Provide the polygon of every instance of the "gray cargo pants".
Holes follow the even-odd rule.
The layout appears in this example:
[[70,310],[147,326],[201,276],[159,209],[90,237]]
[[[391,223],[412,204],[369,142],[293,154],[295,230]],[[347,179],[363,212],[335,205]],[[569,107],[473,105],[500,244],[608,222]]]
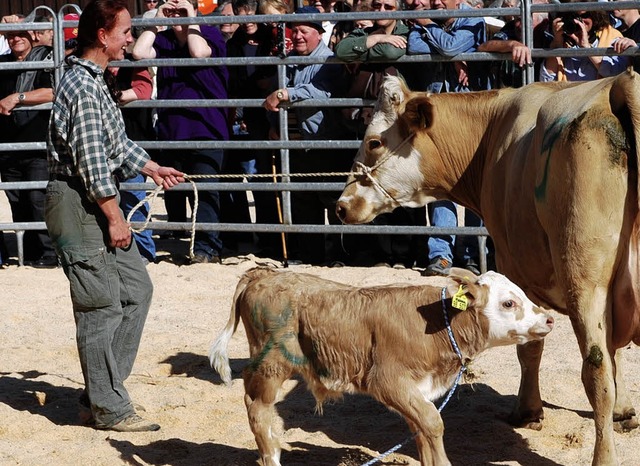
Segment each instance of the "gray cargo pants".
[[69,282],[76,327],[76,339],[86,390],[97,427],[109,427],[121,421],[135,412],[128,393],[123,384],[132,371],[152,296],[153,286],[134,241],[127,250],[108,247],[108,230],[105,217],[97,204],[89,201],[79,179],[55,180],[49,182],[46,193],[45,218],[48,230]]

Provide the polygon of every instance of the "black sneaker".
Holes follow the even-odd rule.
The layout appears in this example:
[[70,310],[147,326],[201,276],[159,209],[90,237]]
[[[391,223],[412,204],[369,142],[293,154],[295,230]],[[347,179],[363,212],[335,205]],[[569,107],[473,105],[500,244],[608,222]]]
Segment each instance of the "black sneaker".
[[433,259],[427,267],[421,273],[421,275],[426,276],[446,276],[449,274],[452,263],[451,261],[444,257],[438,257]]
[[467,259],[464,268],[469,271],[478,276],[481,275],[480,268],[476,261],[472,259]]

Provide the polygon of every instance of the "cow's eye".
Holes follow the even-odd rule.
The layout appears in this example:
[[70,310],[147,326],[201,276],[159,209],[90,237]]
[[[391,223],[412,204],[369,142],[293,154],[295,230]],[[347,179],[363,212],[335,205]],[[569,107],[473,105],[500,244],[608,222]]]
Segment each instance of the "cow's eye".
[[515,305],[514,301],[510,300],[508,300],[504,302],[503,305],[505,308],[509,309],[515,306]]
[[377,139],[370,139],[368,142],[368,149],[372,151],[382,146],[382,144],[381,140]]

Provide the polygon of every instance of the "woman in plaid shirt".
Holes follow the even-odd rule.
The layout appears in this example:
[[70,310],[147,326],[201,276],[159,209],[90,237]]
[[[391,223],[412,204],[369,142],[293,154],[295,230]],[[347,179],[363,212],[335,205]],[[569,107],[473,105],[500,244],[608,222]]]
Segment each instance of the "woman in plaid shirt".
[[77,330],[76,337],[85,384],[81,403],[90,408],[96,428],[125,432],[157,430],[161,427],[138,416],[123,383],[131,372],[151,300],[153,287],[137,248],[132,246],[131,230],[119,207],[118,180],[124,180],[142,172],[167,189],[185,180],[182,173],[172,168],[163,167],[150,160],[149,155],[126,136],[123,119],[104,79],[104,72],[110,61],[123,59],[126,46],[132,43],[131,20],[126,0],[94,0],[86,6],[80,18],[76,51],[67,59],[70,66],[58,86],[51,115],[47,142],[50,179],[47,189],[45,215],[47,226],[69,282]]

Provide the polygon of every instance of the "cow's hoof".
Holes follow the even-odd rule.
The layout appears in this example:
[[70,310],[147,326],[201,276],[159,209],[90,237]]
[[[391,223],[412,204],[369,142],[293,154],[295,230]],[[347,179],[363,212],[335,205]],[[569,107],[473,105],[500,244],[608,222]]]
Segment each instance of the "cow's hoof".
[[619,433],[628,432],[639,427],[639,422],[637,416],[633,416],[627,419],[614,421],[614,430]]
[[542,417],[536,418],[528,417],[524,417],[518,413],[512,413],[508,419],[509,424],[513,425],[514,427],[530,429],[531,430],[541,431],[543,426],[543,422]]

